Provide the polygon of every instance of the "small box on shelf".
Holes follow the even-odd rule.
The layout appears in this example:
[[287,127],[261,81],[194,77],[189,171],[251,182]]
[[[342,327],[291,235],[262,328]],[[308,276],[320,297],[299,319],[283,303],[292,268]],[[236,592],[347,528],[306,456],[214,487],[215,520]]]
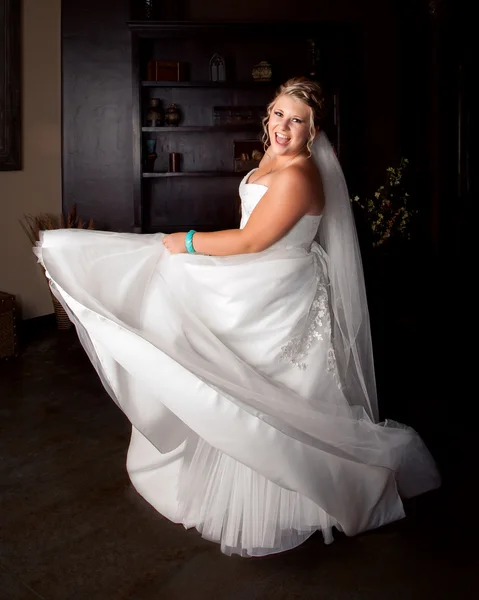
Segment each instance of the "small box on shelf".
[[151,81],[184,82],[188,80],[188,74],[187,63],[176,61],[162,61],[153,59],[148,62],[147,67],[147,81]]

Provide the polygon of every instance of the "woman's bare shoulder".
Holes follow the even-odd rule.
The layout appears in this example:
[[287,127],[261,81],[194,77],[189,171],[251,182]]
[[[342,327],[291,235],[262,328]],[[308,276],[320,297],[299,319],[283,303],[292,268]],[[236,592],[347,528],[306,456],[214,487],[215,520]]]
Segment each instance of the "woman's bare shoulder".
[[324,195],[322,182],[320,173],[316,165],[312,159],[305,159],[307,160],[297,162],[287,167],[278,174],[274,182],[275,186],[287,187],[290,189],[294,188],[297,194],[308,198],[311,208],[307,214],[320,214],[324,206]]

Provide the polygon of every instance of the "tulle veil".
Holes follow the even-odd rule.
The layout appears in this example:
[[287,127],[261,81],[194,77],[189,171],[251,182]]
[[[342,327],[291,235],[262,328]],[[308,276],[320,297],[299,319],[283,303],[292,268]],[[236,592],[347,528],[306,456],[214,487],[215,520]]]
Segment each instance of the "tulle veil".
[[343,391],[350,405],[361,405],[373,421],[378,421],[378,409],[373,354],[369,316],[362,262],[356,229],[347,186],[341,167],[326,133],[321,131],[313,144],[312,155],[321,173],[325,198],[325,207],[316,240],[325,250],[329,258],[330,299],[332,315],[332,332],[334,348]]

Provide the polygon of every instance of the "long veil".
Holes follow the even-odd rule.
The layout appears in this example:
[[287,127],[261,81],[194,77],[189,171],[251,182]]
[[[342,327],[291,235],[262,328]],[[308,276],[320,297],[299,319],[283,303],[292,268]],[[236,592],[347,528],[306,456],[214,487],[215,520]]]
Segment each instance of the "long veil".
[[321,173],[325,198],[325,207],[316,240],[328,254],[329,260],[330,295],[332,318],[332,330],[333,344],[343,391],[350,405],[362,405],[373,421],[378,422],[377,395],[369,316],[362,263],[356,228],[347,186],[341,167],[333,149],[325,133],[321,132],[313,145],[312,155]]

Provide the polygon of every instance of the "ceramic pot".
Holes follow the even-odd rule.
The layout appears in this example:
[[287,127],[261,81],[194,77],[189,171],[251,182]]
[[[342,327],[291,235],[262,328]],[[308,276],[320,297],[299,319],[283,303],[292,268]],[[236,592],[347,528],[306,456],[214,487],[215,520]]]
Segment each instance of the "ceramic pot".
[[253,80],[261,82],[267,82],[272,80],[272,67],[270,63],[266,61],[262,61],[253,67],[252,72]]
[[170,126],[178,126],[181,120],[181,114],[179,109],[176,104],[171,104],[166,108],[164,117],[165,125]]
[[151,99],[149,102],[147,115],[146,122],[146,127],[159,127],[163,126],[164,115],[161,107],[159,99]]

